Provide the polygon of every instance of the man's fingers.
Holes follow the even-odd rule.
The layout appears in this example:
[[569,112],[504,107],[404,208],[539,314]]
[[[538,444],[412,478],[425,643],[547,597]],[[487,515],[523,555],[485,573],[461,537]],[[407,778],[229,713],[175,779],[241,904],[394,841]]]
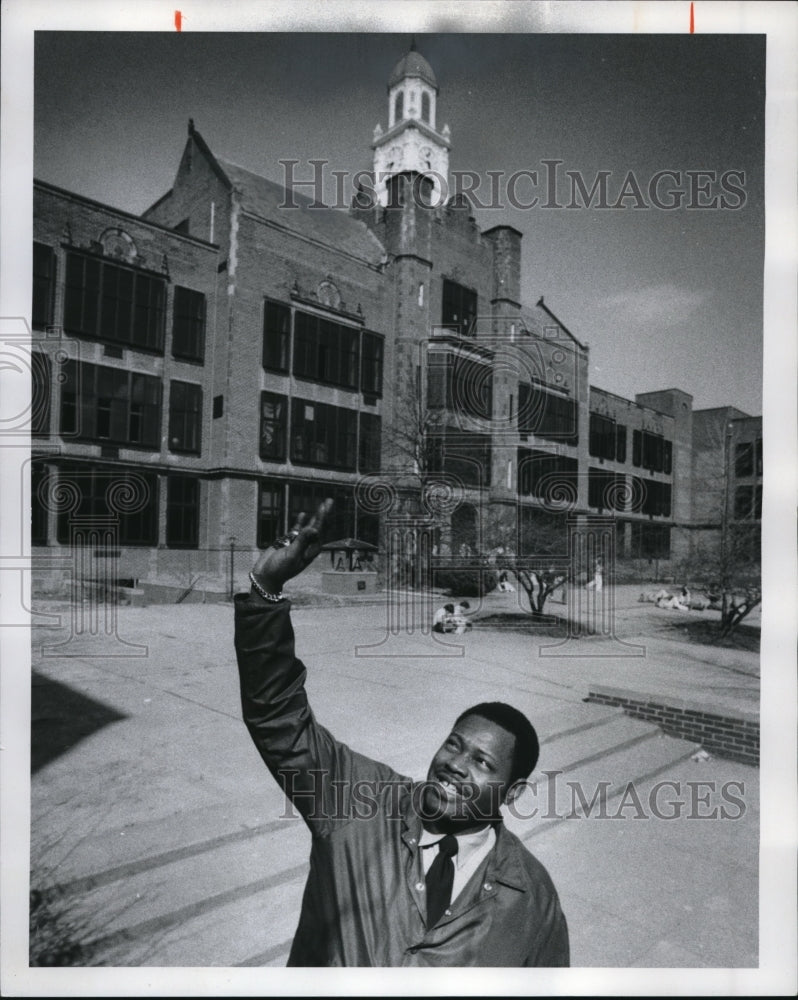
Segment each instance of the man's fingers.
[[326,498],[319,506],[313,516],[308,526],[320,533],[324,524],[326,518],[335,503],[331,498]]
[[298,516],[296,522],[291,530],[298,533],[302,528],[307,520],[308,516],[305,512],[301,512]]

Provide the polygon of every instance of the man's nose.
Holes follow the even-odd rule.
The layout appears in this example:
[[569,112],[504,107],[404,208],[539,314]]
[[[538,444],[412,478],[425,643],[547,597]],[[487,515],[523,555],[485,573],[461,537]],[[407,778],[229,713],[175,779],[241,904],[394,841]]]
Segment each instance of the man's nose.
[[465,752],[459,752],[452,755],[447,762],[449,769],[461,776],[466,776],[468,772],[467,760]]

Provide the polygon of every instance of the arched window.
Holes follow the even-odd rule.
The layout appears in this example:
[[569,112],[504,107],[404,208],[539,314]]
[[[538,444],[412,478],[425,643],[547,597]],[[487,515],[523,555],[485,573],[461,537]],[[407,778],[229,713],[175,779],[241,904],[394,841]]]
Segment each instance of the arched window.
[[396,95],[394,109],[394,117],[395,121],[400,121],[403,117],[404,94],[402,90]]
[[425,123],[429,123],[430,117],[430,98],[428,92],[422,92],[421,101],[421,118]]

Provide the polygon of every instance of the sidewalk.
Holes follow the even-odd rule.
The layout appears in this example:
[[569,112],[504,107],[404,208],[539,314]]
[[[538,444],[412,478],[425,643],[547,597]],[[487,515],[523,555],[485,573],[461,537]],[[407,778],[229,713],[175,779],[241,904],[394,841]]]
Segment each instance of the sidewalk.
[[[378,605],[294,609],[299,654],[309,668],[309,694],[317,715],[342,741],[407,773],[422,778],[446,726],[464,706],[482,700],[508,700],[530,714],[543,743],[536,787],[525,792],[508,823],[548,868],[559,890],[571,932],[573,966],[748,968],[757,965],[758,769],[714,757],[702,764],[691,760],[697,745],[663,735],[655,726],[583,700],[594,683],[699,698],[707,704],[755,712],[758,696],[757,656],[734,650],[691,646],[656,635],[643,637],[645,623],[630,596],[620,601],[621,638],[576,640],[560,656],[540,655],[546,641],[515,630],[478,628],[446,646],[419,631],[387,636],[385,608]],[[221,604],[118,608],[118,636],[79,640],[54,656],[35,650],[33,741],[40,748],[32,784],[32,887],[44,891],[52,926],[79,940],[83,964],[181,966],[284,965],[297,918],[310,840],[300,820],[285,818],[283,798],[259,759],[240,720],[230,607]],[[34,643],[50,645],[68,637],[68,629],[35,629]],[[627,656],[623,643],[644,646],[643,655]],[[590,801],[604,787],[606,803]]]

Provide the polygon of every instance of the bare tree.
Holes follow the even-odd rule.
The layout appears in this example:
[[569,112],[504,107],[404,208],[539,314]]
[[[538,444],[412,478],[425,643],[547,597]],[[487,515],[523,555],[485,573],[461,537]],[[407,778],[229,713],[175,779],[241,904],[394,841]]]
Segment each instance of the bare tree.
[[707,420],[696,438],[696,474],[693,483],[695,498],[694,516],[700,525],[701,538],[691,540],[690,555],[680,563],[681,576],[690,584],[706,592],[712,606],[720,610],[719,638],[730,637],[739,625],[761,602],[760,523],[753,490],[748,508],[741,510],[731,492],[731,473],[733,434],[733,424],[722,411],[715,420]]

